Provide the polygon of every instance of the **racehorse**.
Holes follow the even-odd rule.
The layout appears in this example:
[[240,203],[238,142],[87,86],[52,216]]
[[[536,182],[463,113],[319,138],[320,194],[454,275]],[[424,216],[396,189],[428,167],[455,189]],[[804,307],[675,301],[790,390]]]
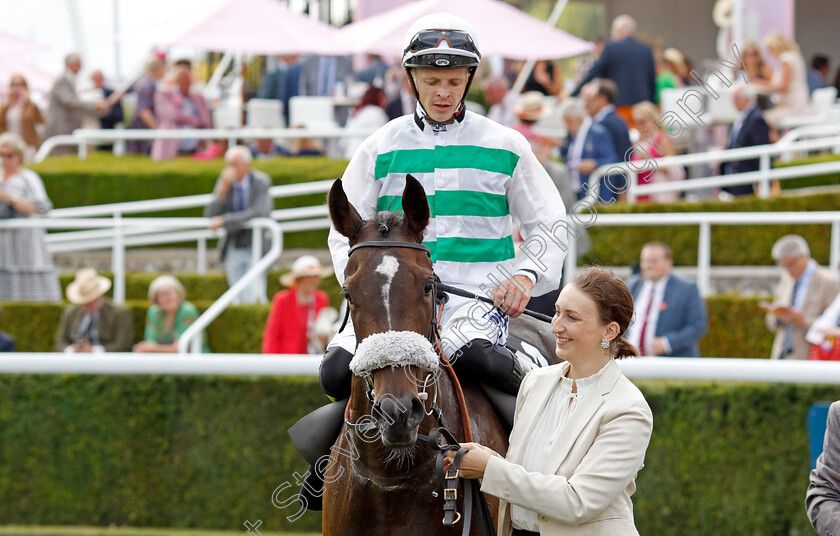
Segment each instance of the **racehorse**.
[[[469,422],[461,406],[454,379],[431,349],[436,311],[434,274],[429,252],[421,242],[431,214],[423,186],[408,175],[402,199],[402,217],[393,212],[379,212],[373,220],[363,220],[348,200],[339,179],[334,183],[328,197],[330,215],[336,230],[349,239],[350,251],[343,290],[349,306],[356,339],[360,343],[350,367],[356,372],[352,377],[351,394],[341,434],[333,447],[325,477],[323,501],[323,534],[329,536],[384,536],[405,535],[440,536],[461,534],[462,525],[443,526],[443,494],[435,473],[435,451],[416,437],[438,426],[432,410],[439,405],[452,434],[460,442],[467,440],[467,427],[471,428],[472,439],[504,455],[507,449],[507,434],[499,417],[479,386],[468,378],[460,378]],[[495,518],[499,501],[488,495],[489,508]],[[463,514],[463,501],[458,497],[458,512]],[[471,534],[478,534],[474,523]]]

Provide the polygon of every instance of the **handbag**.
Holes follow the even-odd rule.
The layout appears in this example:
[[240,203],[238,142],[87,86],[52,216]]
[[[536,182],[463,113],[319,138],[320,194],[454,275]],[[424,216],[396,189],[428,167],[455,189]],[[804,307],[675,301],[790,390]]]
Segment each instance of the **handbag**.
[[840,361],[840,338],[827,338],[825,342],[818,345],[812,344],[809,355],[809,360],[833,360]]

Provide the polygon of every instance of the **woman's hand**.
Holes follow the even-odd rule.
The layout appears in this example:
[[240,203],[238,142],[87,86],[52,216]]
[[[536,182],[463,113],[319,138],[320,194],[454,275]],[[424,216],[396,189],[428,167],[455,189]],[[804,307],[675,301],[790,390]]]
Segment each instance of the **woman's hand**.
[[[464,478],[475,479],[483,478],[487,462],[491,456],[501,457],[499,454],[485,446],[475,443],[463,443],[460,447],[465,448],[469,451],[463,457],[460,469],[460,476]],[[456,451],[447,451],[444,464],[445,470],[452,466]]]

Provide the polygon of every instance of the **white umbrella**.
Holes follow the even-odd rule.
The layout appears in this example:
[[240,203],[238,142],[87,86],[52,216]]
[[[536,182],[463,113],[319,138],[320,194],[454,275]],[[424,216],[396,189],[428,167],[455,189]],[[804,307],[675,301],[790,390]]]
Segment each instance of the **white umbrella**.
[[513,59],[556,59],[574,56],[590,52],[594,45],[560,30],[549,26],[544,22],[500,0],[423,0],[409,3],[377,15],[349,25],[338,31],[341,37],[353,52],[377,53],[387,56],[401,56],[403,39],[410,26],[423,15],[440,12],[447,12],[467,20],[475,28],[482,56],[500,56]]
[[266,55],[281,54],[331,54],[344,53],[337,41],[337,29],[292,11],[275,0],[230,0],[197,21],[188,23],[186,29],[175,26],[163,27],[157,26],[144,31],[121,34],[120,40],[141,40],[164,47],[173,46],[191,47],[213,51]]

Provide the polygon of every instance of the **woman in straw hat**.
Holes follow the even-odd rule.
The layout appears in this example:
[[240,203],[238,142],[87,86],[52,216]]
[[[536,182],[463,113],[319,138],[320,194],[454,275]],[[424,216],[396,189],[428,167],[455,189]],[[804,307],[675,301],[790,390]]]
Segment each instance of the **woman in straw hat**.
[[316,288],[323,277],[330,274],[331,270],[323,267],[318,259],[311,255],[303,255],[294,261],[291,271],[283,275],[280,279],[281,284],[290,288],[279,292],[274,296],[270,313],[266,325],[263,337],[262,352],[268,354],[309,354],[318,353],[318,347],[315,335],[316,318],[329,302],[327,294]]
[[66,290],[66,298],[74,305],[63,310],[54,345],[56,351],[75,353],[98,352],[130,352],[133,339],[133,321],[131,313],[128,309],[114,304],[104,295],[111,287],[111,282],[108,278],[98,275],[94,268],[83,268],[77,272],[74,281],[69,284]]
[[[152,352],[173,353],[178,351],[178,340],[183,333],[199,316],[198,309],[191,303],[185,300],[185,289],[178,279],[171,275],[161,275],[154,279],[149,286],[148,295],[149,300],[152,304],[147,311],[144,332],[144,339],[133,347],[133,352]],[[205,339],[203,339],[203,352],[210,352]]]

